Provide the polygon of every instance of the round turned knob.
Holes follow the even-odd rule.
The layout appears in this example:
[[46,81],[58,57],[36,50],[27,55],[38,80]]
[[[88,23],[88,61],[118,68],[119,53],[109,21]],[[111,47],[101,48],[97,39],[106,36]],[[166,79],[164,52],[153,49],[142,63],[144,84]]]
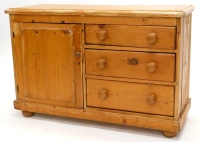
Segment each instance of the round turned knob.
[[104,30],[99,30],[98,32],[97,30],[96,36],[99,40],[103,41],[106,37],[106,31]]
[[81,56],[81,52],[76,52],[75,55],[76,57],[80,57]]
[[103,100],[107,98],[108,94],[106,90],[100,90],[98,94],[98,97]]
[[105,68],[107,64],[105,59],[99,59],[96,64],[97,68],[102,69],[104,69]]
[[146,100],[147,104],[151,105],[155,104],[157,100],[155,95],[153,94],[151,94],[147,96]]
[[150,33],[147,37],[147,39],[148,43],[152,44],[156,42],[157,40],[157,35],[154,33]]
[[156,68],[156,63],[155,62],[151,62],[147,64],[147,71],[151,73],[155,72]]

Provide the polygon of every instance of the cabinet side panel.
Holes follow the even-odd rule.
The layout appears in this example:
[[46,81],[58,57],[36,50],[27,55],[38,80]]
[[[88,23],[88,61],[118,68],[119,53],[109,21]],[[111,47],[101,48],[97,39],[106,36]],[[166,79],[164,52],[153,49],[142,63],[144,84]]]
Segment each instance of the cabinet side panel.
[[[21,47],[22,46],[21,43],[21,23],[14,22],[10,22],[11,27],[11,31],[12,47],[13,56],[14,70],[15,80],[16,92],[16,96],[17,100],[22,100],[24,96],[23,76],[20,74],[23,74],[22,62],[21,58],[22,54]],[[12,17],[11,15],[10,18]]]
[[174,119],[177,120],[179,119],[179,116],[181,112],[181,106],[182,90],[182,51],[181,49],[183,45],[183,40],[182,40],[184,32],[183,33],[184,29],[183,22],[183,18],[177,18],[177,31],[176,44],[176,48],[178,51],[176,54],[176,77],[175,79],[177,83],[178,81],[178,83],[175,87],[175,98]]
[[19,28],[18,24],[16,22],[12,22],[11,20],[11,16],[9,17],[10,19],[10,33],[11,39],[12,49],[13,65],[14,69],[15,85],[16,98],[19,99],[18,91],[19,87],[18,88],[17,73],[17,64],[16,60],[17,56],[16,55],[16,51],[15,47],[16,45],[16,41],[17,37],[19,37],[17,33],[21,30],[17,29]]
[[186,102],[187,103],[189,96],[189,92],[190,76],[190,58],[191,42],[191,20],[192,14],[188,15],[184,18],[184,36],[183,41],[184,43],[182,48],[183,58],[183,65],[182,72],[183,70],[182,81],[182,103],[181,110],[183,110],[185,106]]
[[175,88],[175,104],[174,119],[178,121],[179,117],[184,109],[184,108],[188,101],[189,97],[189,92],[190,66],[190,53],[191,35],[191,19],[192,15],[190,14],[185,17],[181,18],[177,18],[177,39],[176,44],[178,52],[177,51],[176,58],[176,80],[178,83]]

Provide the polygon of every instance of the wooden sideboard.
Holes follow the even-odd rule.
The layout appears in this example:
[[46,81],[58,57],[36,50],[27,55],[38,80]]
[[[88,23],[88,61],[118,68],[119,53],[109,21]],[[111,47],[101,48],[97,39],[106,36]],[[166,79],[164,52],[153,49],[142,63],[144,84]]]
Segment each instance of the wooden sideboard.
[[182,128],[189,110],[191,102],[189,94],[191,25],[192,13],[194,7],[190,5],[156,6],[117,6],[101,5],[97,6],[91,5],[38,5],[18,8],[11,8],[5,11],[10,15],[10,20],[14,68],[16,89],[16,99],[14,102],[15,109],[22,110],[22,114],[26,117],[31,116],[35,113],[39,113],[92,120],[161,130],[166,137],[173,137]]

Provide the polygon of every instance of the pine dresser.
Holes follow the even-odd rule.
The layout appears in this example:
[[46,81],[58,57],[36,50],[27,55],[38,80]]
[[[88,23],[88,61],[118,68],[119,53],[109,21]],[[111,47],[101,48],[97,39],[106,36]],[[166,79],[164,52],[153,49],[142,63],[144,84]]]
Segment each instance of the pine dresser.
[[10,17],[10,21],[14,70],[15,75],[16,97],[14,104],[14,108],[22,111],[23,116],[30,117],[35,113],[39,113],[92,120],[153,129],[161,130],[164,136],[170,137],[174,137],[178,131],[182,128],[189,110],[191,102],[189,94],[190,55],[191,31],[191,20],[194,7],[190,5],[152,6],[133,6],[85,5],[38,5],[16,8],[11,8],[5,11]]

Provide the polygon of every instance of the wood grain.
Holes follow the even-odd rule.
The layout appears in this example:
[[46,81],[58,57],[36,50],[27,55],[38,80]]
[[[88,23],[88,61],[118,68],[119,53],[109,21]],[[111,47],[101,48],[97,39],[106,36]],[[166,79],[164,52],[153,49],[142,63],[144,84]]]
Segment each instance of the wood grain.
[[187,101],[188,101],[189,95],[190,70],[190,59],[191,41],[191,14],[189,14],[189,15],[185,17],[180,19],[178,17],[177,22],[177,49],[178,51],[176,55],[176,64],[177,68],[176,73],[176,80],[177,80],[179,84],[175,87],[175,120],[178,120],[180,116],[180,115],[184,108]]
[[176,136],[176,132],[164,131],[162,132],[165,137],[167,137],[171,138]]
[[118,51],[116,50],[121,51],[121,50],[126,51],[137,51],[148,52],[152,53],[150,52],[166,53],[176,53],[179,51],[176,49],[173,50],[169,49],[161,49],[147,48],[143,47],[145,48],[140,48],[136,47],[132,46],[134,47],[120,46],[115,46],[99,45],[89,45],[85,44],[84,47],[84,48],[89,49],[99,49],[103,50],[101,49],[108,50],[114,50]]
[[[141,127],[153,129],[168,131],[174,132],[178,132],[180,129],[180,122],[185,122],[184,118],[186,117],[180,117],[180,119],[176,121],[177,120],[167,120],[159,118],[154,118],[129,114],[116,113],[110,112],[93,110],[81,109],[70,108],[55,106],[33,103],[18,101],[14,101],[14,104],[15,108],[21,110],[34,112],[47,114],[61,116],[77,118],[92,120],[105,122],[121,124],[125,125]],[[188,110],[189,109],[187,109],[182,112],[182,116],[187,116]],[[189,108],[191,102],[190,101],[186,104],[186,108]]]
[[74,102],[75,91],[74,81],[73,83],[74,77],[74,70],[73,63],[74,65],[73,48],[73,39],[72,34],[69,30],[69,26],[64,29],[57,29],[51,28],[37,29],[38,27],[42,27],[42,25],[31,25],[36,26],[35,28],[25,27],[22,30],[22,42],[23,44],[22,49],[23,54],[22,58],[24,65],[23,64],[24,74],[24,84],[26,89],[25,94],[26,97],[45,99],[51,100],[60,101]]
[[40,5],[32,6],[17,8],[12,8],[5,11],[6,13],[13,14],[19,14],[50,15],[83,15],[81,16],[89,15],[93,15],[98,16],[102,15],[107,16],[129,16],[152,17],[182,17],[190,13],[194,10],[194,6],[190,5],[159,5],[155,6],[139,5],[125,5],[121,6],[113,5],[54,5],[56,4],[50,5],[51,4],[47,5]]
[[190,60],[191,44],[191,17],[192,15],[191,14],[187,16],[184,19],[184,37],[183,42],[184,40],[184,45],[182,49],[183,59],[182,58],[183,62],[183,66],[182,71],[183,69],[182,78],[182,103],[181,110],[183,110],[187,101],[188,101],[189,96],[190,74]]
[[12,47],[12,51],[14,67],[15,83],[16,93],[16,97],[19,101],[20,100],[24,97],[24,92],[23,79],[21,74],[23,74],[22,60],[21,56],[22,58],[22,49],[17,47],[21,47],[22,46],[21,39],[21,25],[20,23],[12,22],[10,23],[11,27],[11,31]]
[[167,26],[176,26],[176,18],[169,17],[165,18],[167,17],[133,17],[113,16],[109,17],[101,16],[86,16],[76,15],[78,16],[73,15],[69,15],[65,16],[61,15],[10,15],[10,17],[11,21],[16,22],[21,22],[38,23],[42,23],[40,22],[47,23],[75,23],[94,24],[119,24],[138,25],[148,25]]
[[179,83],[175,82],[171,82],[161,81],[145,80],[138,79],[126,78],[120,78],[112,77],[104,76],[88,75],[84,75],[86,79],[87,78],[102,80],[108,80],[119,81],[130,82],[137,83],[135,82],[140,83],[152,84],[165,85],[175,85],[175,86]]
[[180,130],[182,128],[186,120],[187,115],[191,106],[191,98],[188,98],[187,102],[185,103],[185,107],[183,109],[181,114],[179,118],[180,126]]
[[[165,86],[150,84],[152,85],[135,83],[121,82],[102,80],[87,79],[87,106],[120,110],[148,113],[166,115],[172,116],[173,114],[174,91],[174,87],[172,86]],[[155,94],[157,100],[154,105],[149,105],[146,101],[147,97],[151,94]],[[106,90],[107,92],[107,97],[104,99],[99,99],[98,93],[102,90]]]
[[14,102],[15,109],[22,110],[23,116],[31,116],[35,113],[39,113],[92,120],[155,129],[162,130],[164,136],[173,137],[184,125],[191,103],[189,96],[189,88],[191,37],[191,19],[194,6],[188,5],[160,6],[127,6],[101,5],[97,6],[91,5],[38,5],[18,8],[11,8],[5,11],[10,17],[10,22],[13,58],[15,77],[16,99]]
[[[83,105],[83,98],[81,81],[74,82],[75,78],[78,80],[81,80],[81,65],[82,67],[81,57],[75,57],[75,52],[77,51],[81,52],[80,43],[81,45],[80,37],[80,33],[81,29],[80,25],[69,25],[43,24],[39,24],[23,23],[14,28],[19,29],[20,37],[15,41],[15,45],[13,46],[18,53],[14,53],[14,59],[18,62],[17,66],[20,68],[21,66],[20,73],[16,72],[20,82],[17,84],[19,89],[21,90],[20,95],[20,100],[25,100],[35,102],[40,98],[39,102],[42,102],[46,104],[51,104],[62,105],[72,107],[76,106],[82,109]],[[74,31],[77,34],[73,34]],[[23,76],[19,75],[23,73]]]
[[183,18],[177,18],[177,30],[176,37],[177,35],[176,40],[176,47],[178,51],[176,54],[176,76],[175,80],[176,80],[178,84],[175,87],[175,102],[174,115],[174,119],[177,120],[178,120],[181,113],[181,106],[180,108],[181,104],[182,88],[182,59],[182,55],[181,51],[182,51],[181,49],[183,45],[183,39],[182,41],[183,35],[183,28],[182,24],[183,22]]
[[34,112],[22,111],[22,115],[25,117],[30,117],[34,115]]
[[[165,81],[174,82],[175,62],[175,55],[173,54],[150,53],[138,52],[114,51],[104,50],[85,50],[86,62],[86,74],[91,75],[99,75],[104,76],[121,77],[128,78],[143,79],[154,80]],[[156,71],[153,73],[148,72],[146,68],[147,64],[153,61],[157,64]],[[105,59],[107,64],[104,70],[98,68],[96,64],[99,59]],[[137,65],[131,65],[127,63],[127,59],[129,59],[130,58],[135,58],[139,61]]]
[[156,114],[150,114],[138,112],[128,111],[119,110],[109,109],[104,108],[90,107],[85,108],[89,111],[91,110],[94,111],[103,111],[115,113],[124,114],[139,116],[151,118],[161,119],[168,120],[174,120],[174,117],[172,116],[167,116]]
[[[107,45],[128,46],[133,46],[143,48],[152,48],[161,49],[159,48],[166,49],[175,49],[175,34],[176,28],[174,27],[167,27],[147,26],[139,26],[119,25],[86,25],[85,29],[86,39],[86,44],[96,44]],[[154,33],[157,35],[157,40],[153,43],[149,43],[147,39],[148,35]],[[100,30],[102,30],[106,32],[106,36],[104,40],[99,40],[96,35]]]
[[84,49],[85,41],[85,31],[84,33],[85,29],[85,25],[83,23],[82,26],[82,34],[81,32],[82,38],[81,39],[82,43],[81,47],[83,55],[82,53],[82,76],[83,90],[83,107],[84,109],[87,107],[86,90],[87,86],[86,85],[85,70],[85,65],[86,67],[85,62],[85,47]]
[[53,115],[69,117],[85,119],[105,122],[114,123],[132,126],[142,127],[146,128],[163,130],[177,132],[179,131],[179,121],[167,120],[159,118],[153,118],[128,114],[115,113],[111,112],[93,110],[81,109],[68,108],[64,107],[60,107],[58,106],[54,107],[50,105],[46,105],[35,103],[23,102],[19,101],[15,101],[14,104],[15,108],[18,109],[28,111]]
[[73,40],[74,48],[74,54],[78,53],[79,51],[80,55],[81,56],[75,56],[74,61],[75,80],[72,81],[75,83],[75,99],[74,97],[76,103],[75,104],[77,108],[83,108],[83,101],[84,97],[83,90],[83,58],[84,51],[83,50],[83,46],[84,42],[83,42],[82,38],[84,38],[83,33],[83,26],[80,24],[75,24],[71,25],[71,27],[73,30],[73,36],[74,42]]

